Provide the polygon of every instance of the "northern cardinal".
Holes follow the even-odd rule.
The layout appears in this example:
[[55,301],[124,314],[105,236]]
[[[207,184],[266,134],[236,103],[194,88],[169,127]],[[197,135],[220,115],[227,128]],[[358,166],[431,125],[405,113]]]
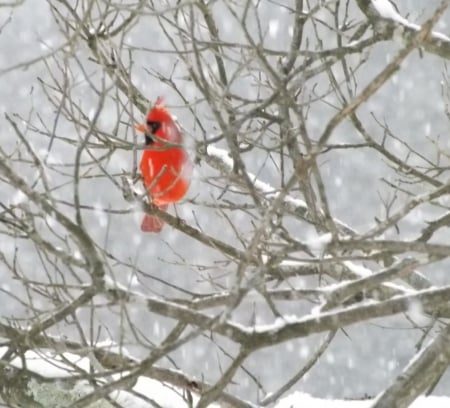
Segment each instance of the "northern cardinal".
[[[145,134],[145,143],[147,147],[143,152],[140,164],[140,168],[145,187],[148,192],[151,202],[165,212],[169,204],[178,202],[183,198],[189,187],[192,170],[192,163],[183,145],[183,136],[164,104],[163,98],[158,97],[155,103],[148,113],[145,124],[138,124],[135,129]],[[157,217],[146,214],[142,220],[141,231],[159,233],[165,223]]]

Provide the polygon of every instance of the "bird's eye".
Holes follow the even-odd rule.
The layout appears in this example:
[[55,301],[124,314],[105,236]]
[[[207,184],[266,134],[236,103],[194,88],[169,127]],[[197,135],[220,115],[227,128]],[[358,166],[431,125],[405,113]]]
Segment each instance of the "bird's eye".
[[161,122],[155,121],[147,121],[147,124],[152,134],[154,134],[159,130],[161,126]]

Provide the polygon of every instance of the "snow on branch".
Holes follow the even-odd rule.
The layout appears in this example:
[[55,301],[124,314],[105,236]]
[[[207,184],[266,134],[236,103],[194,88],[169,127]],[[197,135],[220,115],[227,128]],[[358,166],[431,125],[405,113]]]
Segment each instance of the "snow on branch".
[[[394,3],[389,0],[356,0],[361,10],[366,16],[376,31],[389,37],[400,38],[407,42],[411,41],[420,32],[423,27],[408,20],[401,15]],[[424,50],[437,55],[446,59],[450,59],[450,37],[438,31],[430,31],[427,39],[420,45]]]
[[[233,172],[233,161],[226,150],[217,147],[209,143],[206,151],[201,155],[209,165],[222,173],[232,182],[237,186],[246,189],[247,187],[243,179],[237,174]],[[283,202],[286,210],[293,215],[311,221],[307,205],[304,200],[287,195]],[[260,194],[261,198],[271,201],[277,198],[280,192],[270,185],[258,179],[257,176],[247,171],[248,178],[253,182],[254,189]],[[351,235],[355,233],[348,225],[337,219],[333,220],[343,233]]]
[[181,320],[192,325],[205,328],[213,328],[218,332],[228,337],[237,343],[246,343],[248,340],[248,336],[239,326],[226,322],[222,322],[218,325],[216,319],[176,303],[164,300],[155,296],[145,295],[141,293],[132,291],[120,284],[111,280],[107,280],[106,285],[105,293],[110,301],[115,302],[125,302],[144,305],[151,311],[176,320]]
[[[238,176],[233,170],[233,161],[226,150],[222,149],[210,144],[205,151],[199,152],[209,165],[219,171],[229,180],[238,187],[246,188],[245,181]],[[306,204],[303,200],[286,195],[284,199],[285,209],[293,215],[303,219],[312,221],[308,214],[308,208]],[[358,278],[362,276],[356,270],[361,270],[357,265],[352,262],[346,262],[342,267],[338,266],[321,265],[322,270],[329,271],[330,276],[338,275],[342,276],[343,271],[348,278]],[[253,181],[255,190],[260,194],[261,198],[270,201],[274,200],[278,195],[278,191],[268,184],[258,179],[255,175],[248,173],[248,178]],[[425,289],[431,285],[425,277],[417,271],[409,270],[409,273],[402,278],[410,285],[417,289]],[[352,236],[358,236],[357,232],[345,223],[335,217],[333,221],[337,227],[340,233]],[[300,262],[295,265],[279,266],[283,275],[292,271],[301,269],[306,266]],[[316,240],[308,243],[314,247],[314,243],[320,242],[323,251],[323,244],[331,242],[329,234],[326,234]],[[392,294],[392,288],[390,287],[385,289]],[[272,272],[276,275],[276,270]],[[310,271],[311,267],[306,268]],[[404,293],[408,293],[405,289]]]
[[[380,283],[397,278],[401,277],[402,274],[406,274],[412,268],[418,266],[418,262],[414,259],[406,258],[395,263],[391,266],[377,273],[371,274],[349,282],[342,282],[341,284],[335,285],[333,289],[326,297],[326,302],[323,309],[327,310],[338,305],[351,296],[354,296],[363,291],[366,292],[371,290],[377,288]],[[346,262],[346,264],[350,264],[350,262]],[[326,288],[322,288],[323,291]]]
[[321,313],[319,309],[314,309],[311,314],[298,318],[291,316],[280,319],[276,319],[272,325],[255,326],[250,332],[253,338],[251,344],[257,344],[261,348],[284,342],[296,338],[305,337],[313,334],[332,330],[367,320],[382,317],[390,316],[394,314],[403,313],[416,309],[418,304],[423,311],[428,307],[432,307],[437,308],[446,304],[450,295],[450,286],[443,286],[438,289],[437,288],[420,291],[416,291],[411,294],[402,296],[398,296],[388,300],[379,302],[373,301],[357,304],[338,311]]

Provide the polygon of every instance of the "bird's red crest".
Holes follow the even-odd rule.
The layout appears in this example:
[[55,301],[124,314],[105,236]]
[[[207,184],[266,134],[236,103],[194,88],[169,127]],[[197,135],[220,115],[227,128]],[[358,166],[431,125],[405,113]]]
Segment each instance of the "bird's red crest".
[[167,123],[171,122],[172,120],[171,116],[169,112],[166,108],[164,102],[164,98],[160,95],[156,100],[152,107],[150,109],[147,115],[147,120],[154,121],[161,121]]
[[165,108],[164,99],[162,96],[158,96],[154,104],[154,108],[159,109],[163,109]]

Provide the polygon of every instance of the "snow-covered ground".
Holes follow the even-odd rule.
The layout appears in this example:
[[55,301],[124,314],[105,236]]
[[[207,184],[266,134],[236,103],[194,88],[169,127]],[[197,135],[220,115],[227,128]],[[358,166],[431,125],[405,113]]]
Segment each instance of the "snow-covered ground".
[[[81,357],[72,353],[64,353],[56,355],[52,352],[44,350],[26,351],[24,359],[17,357],[11,361],[11,366],[21,369],[25,365],[28,370],[45,378],[52,378],[54,382],[39,382],[33,379],[29,381],[29,388],[27,392],[35,400],[47,408],[59,408],[70,405],[70,403],[93,392],[93,387],[83,380],[78,381],[75,386],[69,388],[62,386],[62,382],[71,376],[87,374],[96,363],[93,358]],[[185,393],[176,387],[145,377],[139,377],[131,391],[116,391],[110,394],[111,398],[121,406],[125,408],[149,408],[155,406],[150,401],[156,402],[161,408],[184,408],[189,407]],[[274,408],[369,408],[374,400],[341,400],[317,398],[298,391],[280,399]],[[410,408],[448,408],[450,404],[450,397],[419,397]],[[105,380],[105,384],[120,379],[120,374],[108,376]],[[3,346],[0,350],[0,356],[3,356],[7,349]],[[199,399],[198,395],[192,394],[194,404]],[[219,404],[212,404],[211,407],[219,407]]]
[[[316,398],[304,393],[299,392],[295,392],[280,401],[276,406],[276,408],[350,408],[370,408],[374,400],[353,401],[343,400],[331,400]],[[429,397],[420,397],[412,404],[410,408],[446,408],[450,407],[450,398],[444,397],[435,397],[431,396]]]

